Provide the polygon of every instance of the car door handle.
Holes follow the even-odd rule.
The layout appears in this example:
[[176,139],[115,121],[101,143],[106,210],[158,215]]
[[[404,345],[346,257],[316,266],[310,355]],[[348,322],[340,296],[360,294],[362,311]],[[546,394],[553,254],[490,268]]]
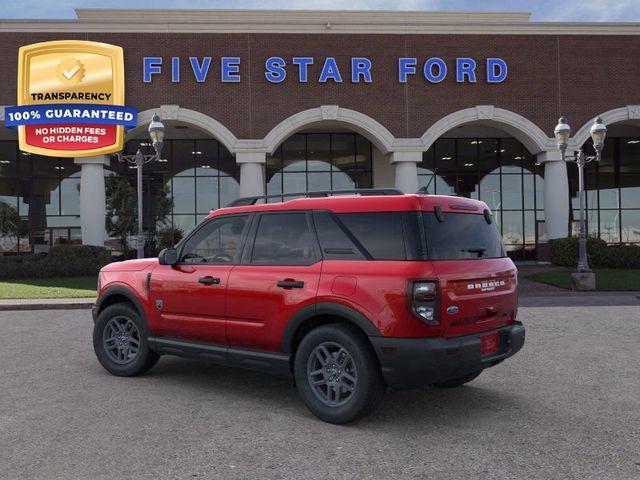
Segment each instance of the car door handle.
[[286,279],[277,282],[277,286],[281,288],[289,289],[292,288],[303,288],[304,286],[304,282],[291,279]]
[[208,276],[197,279],[199,280],[197,281],[202,284],[209,285],[219,284],[220,282],[220,278],[219,278]]

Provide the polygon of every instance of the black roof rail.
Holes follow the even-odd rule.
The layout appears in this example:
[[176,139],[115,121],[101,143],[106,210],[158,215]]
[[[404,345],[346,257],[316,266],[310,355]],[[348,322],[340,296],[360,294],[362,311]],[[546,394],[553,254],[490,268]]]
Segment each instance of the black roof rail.
[[405,195],[402,191],[396,189],[386,188],[369,188],[365,189],[330,190],[322,191],[301,192],[242,197],[235,200],[226,205],[226,207],[232,207],[254,205],[260,200],[279,199],[283,202],[285,197],[300,197],[307,198],[326,197],[334,195],[338,195],[353,194],[365,196],[384,195]]

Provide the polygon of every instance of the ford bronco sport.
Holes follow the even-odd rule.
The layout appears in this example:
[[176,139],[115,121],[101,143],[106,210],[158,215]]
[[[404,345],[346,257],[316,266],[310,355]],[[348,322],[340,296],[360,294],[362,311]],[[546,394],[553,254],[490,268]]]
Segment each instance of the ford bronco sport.
[[322,420],[337,424],[349,422],[370,411],[381,399],[386,387],[402,389],[426,386],[455,387],[474,380],[484,370],[517,353],[524,343],[525,329],[517,320],[517,269],[505,254],[492,214],[483,202],[465,198],[411,194],[390,190],[361,190],[346,192],[318,192],[299,194],[297,198],[246,197],[213,212],[174,249],[164,249],[157,258],[110,263],[99,274],[99,296],[93,311],[95,325],[93,341],[98,360],[108,372],[120,376],[134,376],[149,370],[163,354],[200,358],[223,364],[292,376],[304,404]]

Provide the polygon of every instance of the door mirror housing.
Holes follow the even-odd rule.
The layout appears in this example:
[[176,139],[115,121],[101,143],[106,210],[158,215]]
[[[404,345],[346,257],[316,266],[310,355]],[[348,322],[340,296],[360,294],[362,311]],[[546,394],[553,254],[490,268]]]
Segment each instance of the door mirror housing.
[[178,263],[178,256],[176,248],[166,248],[161,250],[158,256],[159,261],[160,265],[168,265],[172,266]]

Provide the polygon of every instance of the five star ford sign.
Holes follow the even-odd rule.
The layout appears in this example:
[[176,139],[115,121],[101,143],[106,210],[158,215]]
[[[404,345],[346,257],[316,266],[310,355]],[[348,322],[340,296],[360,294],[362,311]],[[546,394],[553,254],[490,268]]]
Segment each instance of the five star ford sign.
[[6,126],[19,128],[19,146],[22,151],[44,155],[63,157],[85,157],[122,151],[125,127],[135,127],[137,123],[137,114],[134,108],[124,106],[124,65],[122,48],[104,43],[74,40],[38,43],[20,48],[18,70],[18,106],[5,108]]

